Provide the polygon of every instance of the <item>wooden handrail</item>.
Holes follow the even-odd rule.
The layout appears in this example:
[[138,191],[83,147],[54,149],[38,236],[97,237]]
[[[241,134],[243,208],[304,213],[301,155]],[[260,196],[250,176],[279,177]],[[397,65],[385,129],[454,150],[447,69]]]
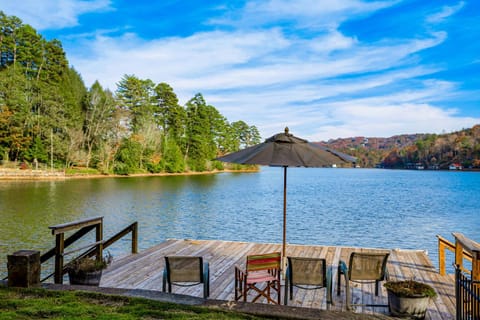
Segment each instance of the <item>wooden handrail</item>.
[[[134,222],[116,234],[111,237],[107,240],[103,241],[103,248],[105,249],[128,234],[128,233],[132,232],[132,240],[131,253],[134,254],[138,253],[138,222]],[[77,259],[83,257],[92,257],[95,253],[96,249],[93,247],[86,251],[77,257]]]
[[131,253],[134,254],[138,253],[138,222],[135,222],[125,228],[109,239],[104,242],[104,248],[108,247],[126,235],[130,232],[132,232],[132,236]]
[[[92,226],[81,228],[83,229],[79,230],[66,239],[64,241],[64,248],[68,247],[77,240],[79,239],[90,231],[96,227],[93,224]],[[45,253],[41,255],[40,260],[42,264],[44,262],[55,256],[55,247]]]
[[480,244],[466,237],[461,233],[452,233],[456,240],[461,245],[464,250],[471,254],[476,251],[480,251]]
[[[52,229],[52,233],[56,235],[56,241],[60,248],[56,246],[43,255],[41,257],[41,264],[54,256],[56,257],[55,268],[55,272],[42,279],[42,282],[55,275],[55,283],[61,283],[63,276],[66,272],[68,265],[79,258],[98,256],[100,246],[102,251],[129,233],[132,232],[132,243],[131,250],[132,254],[138,253],[138,222],[135,222],[125,228],[107,240],[102,240],[103,236],[102,234],[103,228],[102,229],[103,216],[102,219],[95,218],[59,225],[54,227],[49,227]],[[68,252],[62,251],[67,247],[95,228],[98,240],[94,243]],[[68,254],[81,250],[86,248],[90,248],[65,265],[63,263],[63,257]],[[75,225],[82,228],[63,241],[63,233],[60,232],[54,233],[52,228],[56,231],[64,230],[72,230],[71,227]]]
[[[445,250],[448,250],[454,253],[456,253],[456,245],[439,235],[437,235],[438,240],[438,244],[439,270],[440,275],[446,275],[446,259]],[[460,266],[462,269],[462,271],[469,273],[469,271],[463,268],[463,258],[471,262],[474,259],[471,253],[464,248],[458,255],[456,254],[456,262],[457,258],[462,260]],[[454,236],[458,233],[453,233]]]
[[463,269],[463,252],[466,251],[471,255],[472,259],[472,266],[471,277],[474,282],[480,280],[480,244],[466,237],[460,233],[451,233],[455,238],[455,262],[459,267],[459,268]]
[[63,224],[48,227],[52,230],[52,235],[61,234],[59,233],[64,233],[67,231],[78,229],[90,226],[98,225],[103,223],[103,217],[99,216],[101,217],[97,217],[81,220],[76,221]]
[[71,241],[72,243],[94,228],[96,233],[95,239],[96,243],[95,248],[96,257],[97,261],[101,261],[103,258],[103,217],[96,217],[92,218],[86,219],[49,227],[52,231],[52,235],[55,235],[55,268],[54,275],[55,273],[54,282],[57,284],[63,284],[63,275],[65,270],[64,265],[64,251],[66,242],[65,239],[65,232],[72,230],[79,229],[75,234],[76,238]]

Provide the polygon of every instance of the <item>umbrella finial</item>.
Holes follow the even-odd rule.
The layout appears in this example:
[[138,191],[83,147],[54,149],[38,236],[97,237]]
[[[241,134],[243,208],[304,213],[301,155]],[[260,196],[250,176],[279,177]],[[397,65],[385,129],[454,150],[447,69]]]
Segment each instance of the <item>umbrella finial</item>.
[[285,133],[288,137],[289,133],[289,128],[287,127],[285,127]]

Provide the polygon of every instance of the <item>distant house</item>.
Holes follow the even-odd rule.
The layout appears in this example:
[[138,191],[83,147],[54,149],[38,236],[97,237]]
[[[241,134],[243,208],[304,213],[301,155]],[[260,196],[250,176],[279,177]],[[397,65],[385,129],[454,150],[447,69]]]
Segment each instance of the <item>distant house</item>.
[[425,167],[424,166],[422,163],[408,163],[405,165],[405,169],[423,170],[424,170]]
[[458,163],[452,163],[451,165],[450,163],[449,170],[461,170],[463,169],[461,165]]

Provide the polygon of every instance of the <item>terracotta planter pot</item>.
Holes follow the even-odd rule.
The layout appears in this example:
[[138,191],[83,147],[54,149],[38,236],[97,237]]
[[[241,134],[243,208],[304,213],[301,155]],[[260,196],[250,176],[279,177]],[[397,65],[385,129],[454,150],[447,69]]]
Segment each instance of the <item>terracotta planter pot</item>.
[[102,270],[94,271],[90,272],[76,271],[71,270],[67,273],[69,274],[70,284],[75,285],[80,285],[99,286],[101,278],[102,272]]
[[393,316],[402,317],[408,316],[414,319],[424,319],[426,314],[427,309],[431,298],[427,296],[409,297],[400,297],[395,294],[389,290],[387,290],[388,294],[388,298],[390,311]]

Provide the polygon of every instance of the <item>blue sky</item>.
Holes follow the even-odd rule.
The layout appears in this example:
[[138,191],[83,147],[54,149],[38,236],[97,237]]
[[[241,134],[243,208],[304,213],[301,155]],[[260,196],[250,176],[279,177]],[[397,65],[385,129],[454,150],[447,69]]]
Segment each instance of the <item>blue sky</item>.
[[142,79],[168,83],[174,88],[182,105],[199,92],[231,122],[241,120],[257,126],[263,138],[283,130],[286,125],[293,134],[314,141],[356,136],[383,137],[408,133],[439,133],[460,130],[480,123],[480,0],[385,0],[373,1],[351,0],[254,0],[250,1],[198,0],[129,1],[125,0],[20,0],[0,0],[0,9],[8,15],[15,15],[34,27],[47,39],[57,38],[62,42],[69,61],[82,76],[88,87],[97,79],[105,87],[115,91],[117,82],[126,74],[132,74]]

